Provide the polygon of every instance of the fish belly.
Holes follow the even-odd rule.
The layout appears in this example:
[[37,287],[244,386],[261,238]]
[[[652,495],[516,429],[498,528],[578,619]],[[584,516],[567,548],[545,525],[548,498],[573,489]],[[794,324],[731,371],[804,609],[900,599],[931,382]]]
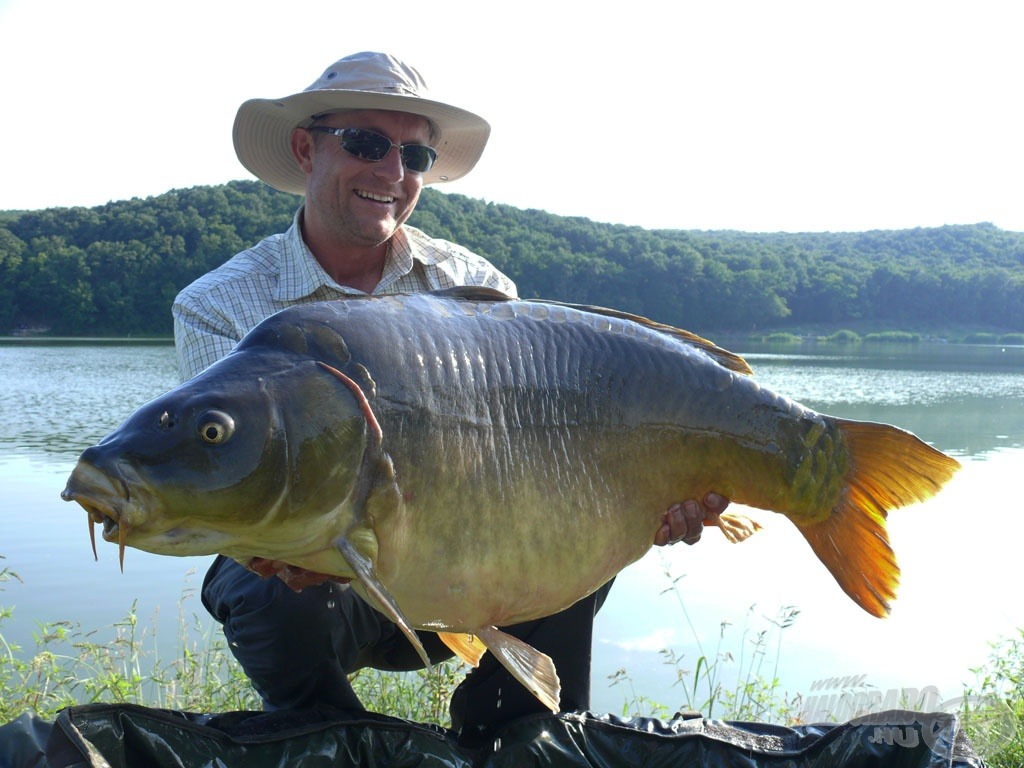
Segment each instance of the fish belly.
[[[493,334],[445,334],[452,347],[434,352],[432,366],[411,371],[429,380],[394,387],[393,374],[374,376],[381,362],[365,362],[379,389],[373,405],[382,424],[384,448],[392,458],[402,500],[401,523],[376,526],[380,547],[376,569],[415,626],[460,629],[513,624],[557,612],[594,591],[651,548],[656,531],[670,505],[715,491],[737,500],[748,485],[764,496],[779,496],[770,489],[785,479],[770,475],[779,459],[780,424],[796,418],[787,400],[780,406],[745,377],[738,377],[707,360],[670,349],[652,357],[650,349],[625,336],[612,346],[529,330],[537,336],[506,341],[516,352],[502,352]],[[442,361],[477,360],[457,373]],[[649,358],[636,360],[638,346]]]

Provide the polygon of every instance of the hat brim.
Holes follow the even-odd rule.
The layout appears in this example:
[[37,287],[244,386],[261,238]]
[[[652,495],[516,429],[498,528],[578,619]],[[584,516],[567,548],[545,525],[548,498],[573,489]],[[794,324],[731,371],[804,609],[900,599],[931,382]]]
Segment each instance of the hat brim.
[[416,97],[363,91],[318,89],[299,93],[280,99],[253,99],[243,103],[236,114],[233,130],[233,140],[236,153],[243,166],[257,177],[278,190],[299,194],[305,194],[305,177],[292,154],[290,144],[292,131],[315,115],[343,109],[375,109],[406,112],[424,116],[433,122],[440,134],[434,146],[439,156],[430,171],[423,174],[424,184],[452,181],[466,175],[479,160],[490,134],[490,126],[484,119],[468,111],[439,102]]

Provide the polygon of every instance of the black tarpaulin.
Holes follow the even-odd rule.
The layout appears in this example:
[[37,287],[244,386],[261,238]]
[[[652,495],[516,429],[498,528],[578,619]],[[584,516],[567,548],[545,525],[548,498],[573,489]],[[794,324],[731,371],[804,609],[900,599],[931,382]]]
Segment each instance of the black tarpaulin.
[[259,768],[364,766],[368,768],[426,766],[441,768],[586,768],[702,766],[706,768],[813,768],[839,766],[854,768],[983,768],[983,762],[973,751],[955,714],[894,711],[874,714],[862,721],[792,727],[681,717],[670,720],[643,718],[627,719],[583,713],[533,717],[510,723],[499,735],[493,746],[476,752],[459,746],[450,733],[440,728],[377,715],[346,719],[338,712],[196,714],[126,705],[91,705],[64,709],[52,724],[26,715],[0,727],[0,768],[115,768],[162,767]]

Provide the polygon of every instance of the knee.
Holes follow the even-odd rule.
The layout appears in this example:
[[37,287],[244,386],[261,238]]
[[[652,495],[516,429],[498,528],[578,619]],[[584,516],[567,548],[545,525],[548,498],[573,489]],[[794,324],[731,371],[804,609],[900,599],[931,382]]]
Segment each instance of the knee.
[[264,579],[228,558],[219,555],[205,576],[201,592],[201,598],[204,606],[213,618],[222,624],[226,624],[233,618],[265,608],[274,601],[278,593],[279,587],[277,579]]

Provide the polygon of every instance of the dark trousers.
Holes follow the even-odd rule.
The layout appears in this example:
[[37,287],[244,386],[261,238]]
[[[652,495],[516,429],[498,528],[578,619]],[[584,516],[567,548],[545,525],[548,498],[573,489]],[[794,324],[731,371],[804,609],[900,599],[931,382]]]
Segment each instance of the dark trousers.
[[[277,578],[262,579],[229,558],[218,557],[206,575],[202,591],[202,603],[223,628],[228,645],[269,710],[327,706],[350,710],[364,710],[346,676],[364,667],[388,670],[410,670],[422,667],[422,661],[399,629],[346,586],[330,582],[295,593]],[[591,652],[593,621],[611,586],[611,581],[589,597],[553,616],[502,629],[552,657],[561,681],[561,707],[564,712],[589,709]],[[545,711],[544,707],[489,654],[485,654],[479,667],[473,670],[454,692],[451,704],[452,725],[466,744],[484,744],[496,728],[512,719]],[[434,633],[423,631],[418,635],[432,661],[441,661],[453,655]]]

